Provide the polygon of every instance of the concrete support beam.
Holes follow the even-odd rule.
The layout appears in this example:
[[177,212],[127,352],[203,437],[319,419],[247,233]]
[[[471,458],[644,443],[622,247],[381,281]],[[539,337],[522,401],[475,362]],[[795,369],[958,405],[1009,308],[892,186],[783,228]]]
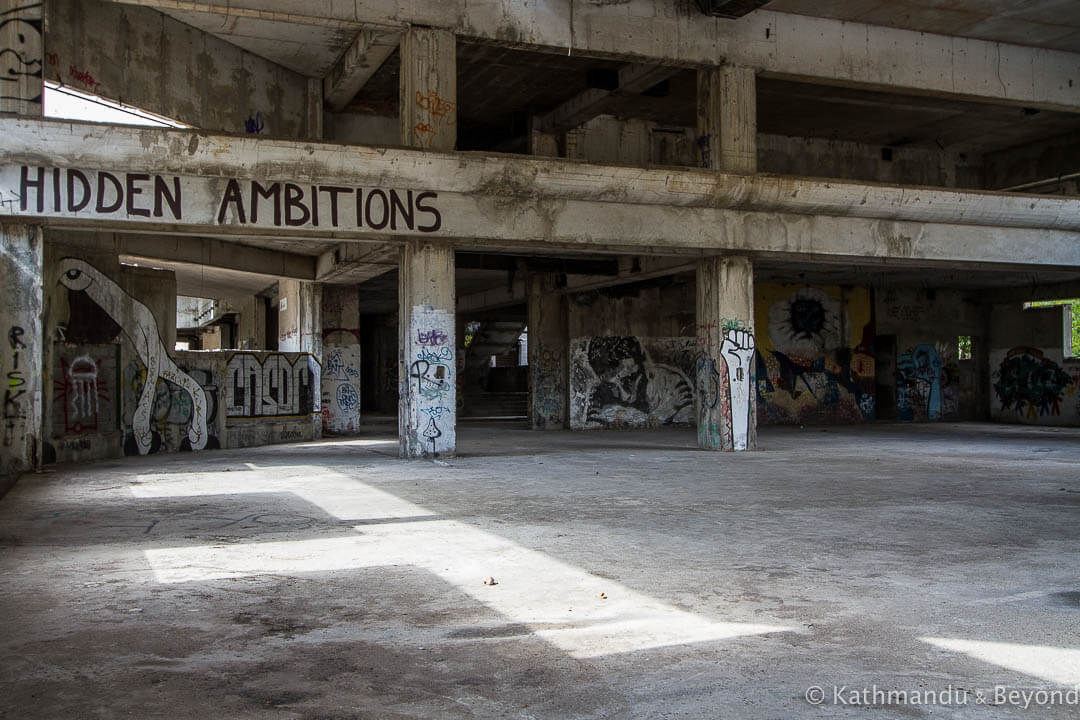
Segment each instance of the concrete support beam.
[[567,426],[569,375],[568,365],[569,359],[568,313],[565,295],[557,291],[558,275],[548,273],[528,275],[528,310],[529,408],[530,424],[533,429],[561,429]]
[[697,333],[698,357],[695,405],[698,413],[698,443],[700,448],[714,450],[753,450],[756,446],[756,395],[754,377],[755,362],[753,269],[751,261],[745,257],[709,257],[699,263],[697,277]]
[[396,32],[388,32],[370,29],[365,29],[360,31],[352,43],[322,82],[326,106],[337,113],[343,110],[399,45],[401,34]]
[[473,313],[519,305],[526,302],[526,283],[521,280],[516,280],[511,284],[460,297],[457,301],[457,313]]
[[32,225],[0,224],[0,353],[0,375],[3,379],[0,425],[0,494],[6,491],[21,473],[34,470],[40,465],[43,419],[42,411],[43,376],[41,371],[43,354],[43,236],[40,228]]
[[[523,156],[511,158],[204,135],[151,128],[101,126],[0,118],[0,215],[62,228],[150,230],[185,234],[287,238],[396,240],[419,236],[505,249],[561,248],[674,255],[683,250],[775,254],[821,260],[898,261],[910,264],[976,264],[986,267],[1074,267],[1080,264],[1080,199],[898,186],[762,175],[744,176],[711,171],[602,166]],[[153,180],[139,179],[133,214],[123,203],[110,212],[99,212],[90,198],[81,210],[69,211],[66,171],[82,167],[96,196],[99,170],[116,174],[116,183],[106,183],[105,204],[140,173],[160,177],[166,191],[179,183],[183,192],[182,214],[173,211]],[[299,208],[294,225],[275,225],[272,200],[262,198],[257,222],[251,214],[253,183],[278,188],[280,209],[287,182],[309,199],[314,185],[320,188],[320,223],[317,227]],[[396,228],[385,220],[391,189],[406,206],[412,193],[412,226],[400,210]],[[356,188],[373,204],[378,227],[356,221]],[[328,214],[328,185],[350,188],[339,197],[337,224]],[[44,154],[52,167],[61,169],[61,195],[56,200],[53,168],[41,168]],[[160,194],[162,218],[147,214]]]
[[957,97],[1068,111],[1080,110],[1080,87],[1077,54],[1017,45],[761,10],[735,21],[704,16],[692,2],[656,4],[655,0],[629,0],[625,2],[523,3],[518,0],[446,0],[424,3],[402,0],[368,0],[363,3],[297,3],[293,0],[140,0],[118,0],[122,2],[170,10],[178,7],[221,15],[224,24],[237,16],[280,17],[290,22],[322,22],[334,26],[347,22],[380,29],[402,28],[410,24],[441,28],[471,37],[530,48],[634,59],[646,63],[663,62],[686,65],[715,65],[719,59],[780,77],[914,93]]
[[295,280],[316,280],[316,259],[310,256],[228,242],[212,238],[189,236],[172,236],[120,233],[80,233],[76,235],[63,235],[64,242],[103,251],[140,258],[209,266]]
[[401,456],[407,458],[452,456],[456,450],[457,378],[454,248],[447,243],[411,240],[404,244],[399,275],[399,324],[402,361],[399,367],[399,432]]
[[609,101],[614,97],[621,94],[639,94],[681,71],[682,68],[664,66],[631,64],[619,69],[618,89],[610,90],[591,88],[568,100],[561,105],[536,119],[536,129],[543,133],[558,133],[572,129],[605,112]]
[[324,139],[324,100],[322,83],[316,79],[309,79],[307,86],[306,122],[307,138],[318,141]]
[[399,104],[401,127],[401,141],[404,146],[447,151],[452,151],[456,144],[456,44],[454,34],[447,30],[417,27],[410,27],[402,36]]
[[357,284],[396,269],[400,261],[400,249],[398,245],[389,243],[375,244],[342,243],[320,255],[316,262],[316,280],[336,284]]
[[698,70],[697,113],[698,143],[701,167],[742,174],[754,174],[757,168],[757,109],[755,72],[748,68],[725,66],[713,69]]
[[44,3],[21,0],[0,0],[0,55],[3,59],[3,72],[0,76],[0,113],[37,116],[42,114],[44,48],[43,15]]
[[557,292],[574,293],[632,283],[684,272],[695,271],[698,265],[697,260],[677,257],[623,256],[617,258],[618,272],[617,276],[590,276],[572,275],[568,276],[566,285]]

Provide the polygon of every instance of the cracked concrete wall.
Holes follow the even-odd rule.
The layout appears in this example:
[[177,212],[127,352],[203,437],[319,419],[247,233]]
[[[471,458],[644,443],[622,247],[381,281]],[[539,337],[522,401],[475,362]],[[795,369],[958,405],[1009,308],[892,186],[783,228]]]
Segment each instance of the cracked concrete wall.
[[60,82],[73,88],[132,105],[206,130],[233,133],[255,132],[282,138],[302,138],[306,131],[307,78],[150,9],[94,0],[47,0],[44,79]]

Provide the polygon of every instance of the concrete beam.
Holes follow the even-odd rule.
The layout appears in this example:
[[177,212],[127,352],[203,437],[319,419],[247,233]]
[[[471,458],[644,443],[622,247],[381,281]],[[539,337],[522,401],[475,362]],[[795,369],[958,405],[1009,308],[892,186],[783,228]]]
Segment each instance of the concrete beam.
[[633,283],[684,272],[695,272],[698,264],[698,260],[678,257],[622,256],[617,258],[619,267],[618,275],[614,277],[592,276],[568,276],[566,286],[557,291],[564,293],[575,293]]
[[323,81],[325,104],[335,111],[342,111],[398,46],[400,41],[400,33],[366,29],[360,32]]
[[589,89],[568,100],[558,107],[536,119],[534,124],[537,131],[543,133],[557,133],[572,129],[605,112],[610,100],[618,95],[631,94],[639,94],[680,72],[682,68],[663,66],[630,64],[619,69],[618,89],[613,90]]
[[316,281],[334,284],[357,284],[398,268],[401,250],[398,245],[391,243],[372,246],[353,243],[341,243],[332,249],[321,253],[316,262]]
[[411,24],[449,29],[461,35],[504,43],[511,37],[515,46],[589,55],[633,58],[641,62],[709,66],[727,62],[778,77],[1073,111],[1080,111],[1080,56],[1073,53],[761,10],[735,21],[704,16],[692,3],[659,3],[654,0],[628,0],[616,3],[589,3],[558,0],[542,3],[522,3],[517,0],[492,0],[483,3],[455,0],[421,4],[410,0],[372,0],[362,3],[299,3],[289,0],[115,0],[160,9],[218,13],[225,19],[246,13],[266,17],[303,17],[303,22],[355,23],[370,27],[401,28]]
[[526,303],[526,284],[524,280],[517,279],[509,287],[504,285],[493,289],[458,297],[457,308],[458,313],[472,313],[503,308]]
[[[1069,267],[1080,266],[1080,199],[877,185],[775,176],[740,176],[711,171],[598,166],[553,159],[303,143],[235,136],[207,136],[188,131],[79,124],[17,118],[0,120],[0,214],[57,227],[158,231],[230,237],[308,238],[315,242],[352,239],[400,242],[409,237],[452,239],[457,243],[511,250],[566,247],[591,253],[627,250],[642,254],[676,254],[681,250],[775,254],[800,257],[900,260],[911,263],[959,263]],[[278,206],[295,192],[302,198],[317,189],[323,201],[319,224],[300,200],[276,218],[270,200],[263,200],[258,218],[242,212],[258,182],[263,190],[278,184]],[[53,168],[84,169],[94,199],[78,211],[69,208],[64,170],[60,171],[61,204],[55,205]],[[142,175],[160,179],[165,190],[178,186],[184,198],[175,212],[165,199],[158,217],[150,213],[158,185]],[[378,225],[356,223],[356,188],[368,202],[366,219]],[[130,202],[113,202],[130,182],[143,192]],[[338,215],[331,213],[328,189],[343,188]],[[388,224],[387,213],[398,206],[396,227]],[[97,171],[109,171],[114,179],[104,182]],[[34,188],[21,180],[24,166]],[[99,184],[106,188],[104,200],[96,196]],[[37,173],[44,161],[52,167]]]
[[305,280],[315,280],[315,257],[269,249],[198,236],[103,233],[90,234],[65,235],[63,241],[68,244],[81,245],[108,252],[140,258],[208,266],[282,278]]

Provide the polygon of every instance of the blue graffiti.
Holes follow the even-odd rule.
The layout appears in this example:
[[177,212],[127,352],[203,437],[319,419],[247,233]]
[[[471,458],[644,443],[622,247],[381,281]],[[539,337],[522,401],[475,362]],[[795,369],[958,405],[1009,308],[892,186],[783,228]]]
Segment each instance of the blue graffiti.
[[943,364],[935,348],[928,344],[920,344],[909,351],[898,356],[896,376],[897,382],[897,406],[899,420],[910,421],[915,419],[915,403],[925,404],[924,410],[928,419],[933,421],[942,419],[943,413],[942,374]]
[[340,409],[344,411],[351,411],[358,410],[360,406],[360,400],[359,395],[356,389],[353,385],[347,383],[343,383],[338,386],[337,393],[337,402]]

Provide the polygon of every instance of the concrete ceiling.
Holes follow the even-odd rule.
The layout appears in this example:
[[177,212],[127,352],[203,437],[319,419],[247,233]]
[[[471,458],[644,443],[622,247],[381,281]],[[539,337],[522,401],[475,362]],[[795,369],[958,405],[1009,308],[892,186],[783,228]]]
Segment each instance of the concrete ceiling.
[[772,11],[827,18],[910,30],[1070,51],[1080,53],[1080,4],[1075,0],[925,0],[773,0],[764,7]]

